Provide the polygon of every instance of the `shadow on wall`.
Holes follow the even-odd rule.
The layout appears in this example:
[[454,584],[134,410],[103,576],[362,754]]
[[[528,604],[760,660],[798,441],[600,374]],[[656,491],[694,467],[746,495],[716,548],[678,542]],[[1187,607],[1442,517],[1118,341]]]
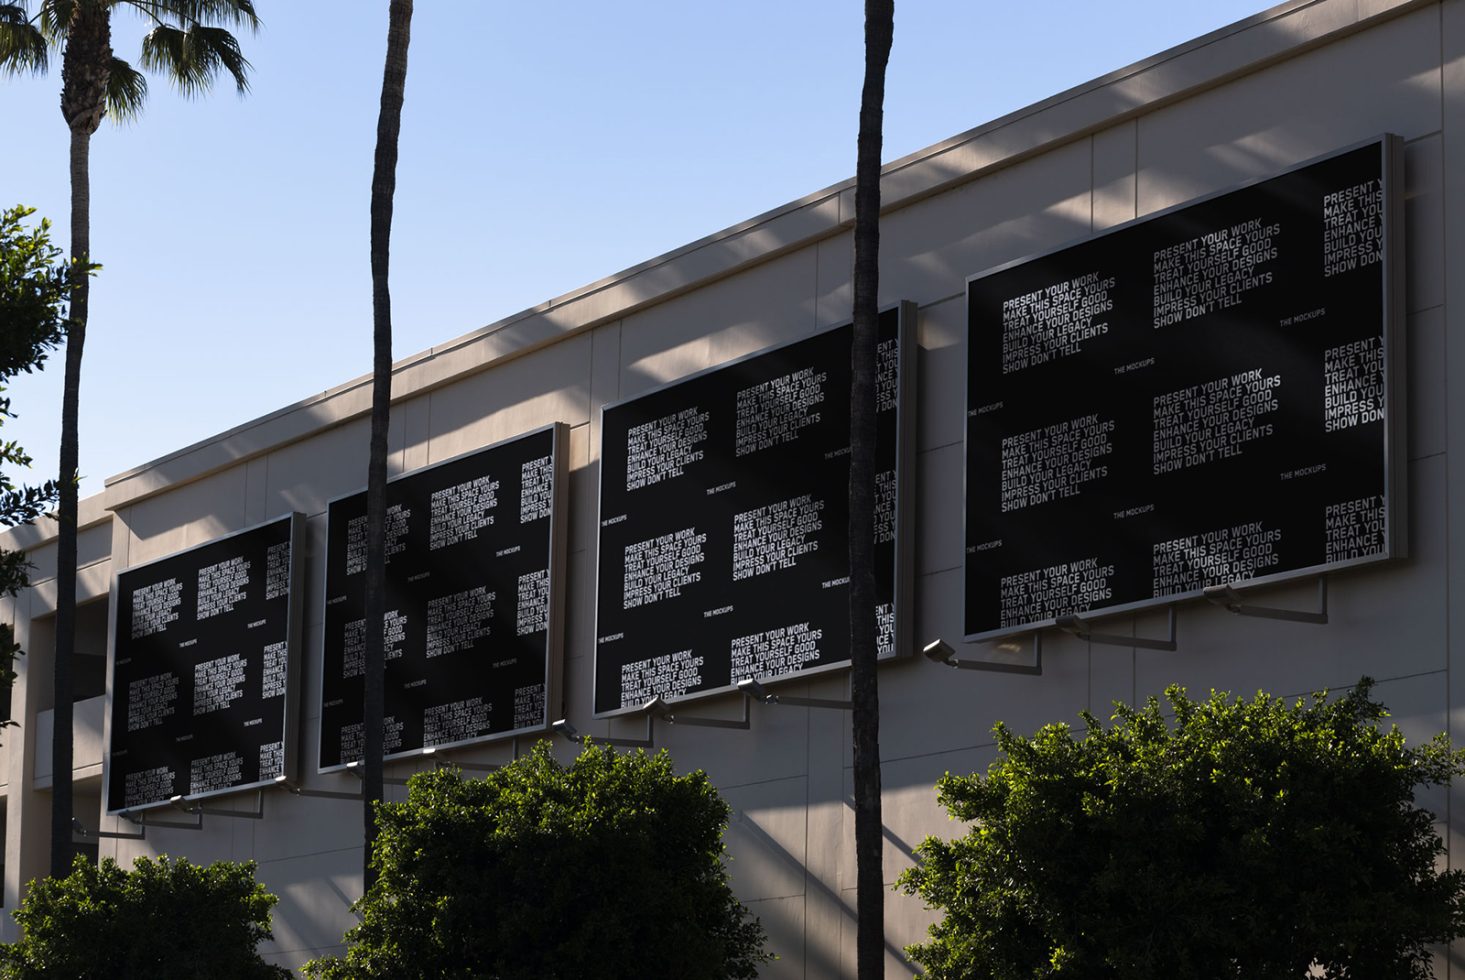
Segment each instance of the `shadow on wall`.
[[[750,837],[778,861],[803,875],[807,889],[814,891],[828,904],[837,908],[852,928],[855,921],[855,909],[848,905],[839,893],[809,873],[802,863],[747,815],[739,811],[734,814],[729,830],[734,828]],[[841,975],[841,962],[838,948],[821,948],[810,942],[811,934],[806,920],[804,927],[804,975],[811,976],[836,977]],[[887,954],[901,963],[908,962],[904,951],[886,938],[885,945]],[[786,959],[788,951],[775,949],[775,953]],[[887,839],[899,840],[885,830]],[[898,846],[905,847],[902,841]]]

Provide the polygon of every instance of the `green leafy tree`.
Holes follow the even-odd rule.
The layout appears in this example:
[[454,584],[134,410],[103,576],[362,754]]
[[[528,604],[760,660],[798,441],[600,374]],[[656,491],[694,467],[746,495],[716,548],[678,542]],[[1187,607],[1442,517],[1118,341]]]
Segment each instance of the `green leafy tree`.
[[355,908],[362,921],[347,933],[347,957],[317,960],[305,965],[306,975],[325,980],[352,978],[519,980],[523,978],[590,978],[613,980],[658,976],[689,980],[738,980],[755,977],[765,955],[763,930],[731,893],[722,859],[722,835],[730,810],[701,771],[677,776],[666,753],[619,755],[609,748],[589,745],[570,767],[557,763],[545,741],[528,756],[475,781],[447,768],[412,776],[407,801],[379,807],[375,883]]
[[[19,206],[0,211],[0,423],[15,416],[4,386],[15,376],[41,368],[49,352],[59,346],[64,336],[69,276],[59,248],[50,243],[50,223],[45,218],[30,226],[25,222],[35,210]],[[10,471],[0,471],[0,522],[11,526],[31,522],[58,499],[59,487],[55,480],[38,485],[19,485]],[[24,552],[0,550],[0,594],[14,596],[29,584],[29,564]],[[0,624],[0,685],[9,686],[14,682],[13,660],[20,651],[10,624]],[[0,465],[13,468],[28,468],[33,460],[15,440],[0,440]]]
[[57,609],[55,626],[51,874],[65,875],[71,856],[73,733],[71,668],[75,645],[79,383],[84,343],[89,320],[90,216],[90,141],[105,116],[126,120],[139,114],[148,91],[145,75],[114,54],[111,44],[112,14],[127,7],[152,25],[142,41],[140,63],[143,68],[166,76],[187,96],[204,92],[221,72],[231,75],[241,93],[247,90],[248,65],[229,27],[255,29],[257,20],[252,0],[38,0],[32,15],[30,0],[0,1],[0,73],[45,72],[52,49],[60,48],[62,64],[61,112],[69,131],[71,277],[59,454],[59,495],[57,546]]
[[1261,693],[1249,701],[1213,692],[1206,701],[1192,701],[1178,686],[1166,690],[1173,721],[1153,697],[1141,709],[1119,706],[1109,727],[1085,713],[1086,732],[1077,738],[1066,725],[1048,725],[1026,740],[997,725],[999,756],[984,776],[945,776],[938,785],[941,802],[955,818],[975,824],[966,835],[949,842],[931,837],[919,847],[921,863],[903,875],[900,886],[945,913],[926,943],[907,950],[932,978],[1016,978],[1293,980],[1305,976],[1401,980],[1431,977],[1428,946],[1465,935],[1465,871],[1439,869],[1444,849],[1429,812],[1414,804],[1415,787],[1445,784],[1465,763],[1443,736],[1410,748],[1363,680],[1353,692],[1330,700],[1324,692],[1291,703]]
[[260,942],[271,938],[270,911],[277,900],[254,879],[254,863],[222,862],[203,867],[184,860],[138,858],[130,872],[108,857],[96,866],[77,855],[68,876],[34,882],[15,917],[25,931],[22,940],[0,948],[0,976],[8,980],[120,980],[195,977],[217,980],[268,980],[291,977],[289,970],[265,963],[256,949]]

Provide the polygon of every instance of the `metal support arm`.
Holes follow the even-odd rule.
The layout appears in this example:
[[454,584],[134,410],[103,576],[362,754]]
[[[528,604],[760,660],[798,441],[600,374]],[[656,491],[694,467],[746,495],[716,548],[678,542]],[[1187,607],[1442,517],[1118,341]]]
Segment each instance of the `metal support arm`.
[[1042,640],[1040,631],[1030,633],[1032,646],[1033,661],[1032,665],[995,661],[963,660],[958,658],[955,649],[943,640],[938,639],[923,647],[923,654],[932,661],[955,669],[1035,675],[1042,675]]
[[[454,768],[464,771],[481,772],[493,772],[503,768],[504,764],[492,763],[474,763],[452,760],[440,757],[436,748],[429,747],[424,750],[423,755],[432,759],[435,769]],[[517,736],[512,740],[514,752],[514,761],[519,760],[519,742]]]
[[145,827],[141,832],[135,833],[102,830],[90,831],[85,828],[77,818],[72,817],[73,834],[82,838],[106,839],[141,840],[146,839],[146,831]]
[[251,811],[243,811],[210,807],[200,802],[194,803],[185,798],[178,804],[179,808],[188,813],[197,814],[201,817],[205,815],[249,819],[264,819],[264,791],[262,787],[257,792],[256,808]]
[[646,734],[644,739],[635,739],[604,736],[590,736],[581,734],[567,719],[561,719],[552,723],[552,730],[569,741],[579,744],[584,744],[587,738],[593,741],[613,746],[637,748],[650,748],[653,744],[653,717],[648,713],[645,718],[646,724]]
[[138,826],[140,830],[136,833],[100,830],[92,831],[85,829],[75,817],[72,821],[73,833],[86,838],[132,840],[145,840],[148,827],[189,830],[201,830],[203,826],[203,812],[188,808],[181,795],[170,798],[169,804],[196,815],[198,821],[191,823],[148,819],[149,810],[124,811],[119,814],[122,818]]
[[1318,607],[1317,611],[1278,608],[1248,604],[1237,588],[1238,583],[1208,587],[1203,592],[1207,600],[1235,614],[1302,623],[1324,625],[1328,623],[1328,593],[1326,576],[1319,576],[1317,581]]
[[305,798],[333,799],[359,801],[363,799],[363,794],[359,792],[350,792],[319,790],[306,789],[289,782],[286,776],[278,776],[275,781],[276,786],[293,795]]
[[756,699],[764,703],[799,707],[822,708],[837,710],[852,710],[852,701],[848,700],[803,697],[778,694],[767,690],[760,682],[753,678],[746,678],[738,683],[738,688],[745,696],[745,716],[748,701]]
[[702,727],[744,730],[750,729],[750,711],[748,698],[742,699],[742,717],[738,719],[728,719],[712,717],[679,715],[658,696],[648,701],[644,707],[649,716],[659,717],[672,724]]
[[[346,765],[347,770],[351,772],[364,781],[364,765],[361,760],[351,762]],[[407,786],[407,779],[383,776],[383,785],[402,786]]]
[[487,773],[497,771],[503,768],[505,764],[493,764],[471,763],[438,758],[434,763],[434,769],[457,769],[462,771]]
[[1055,625],[1059,628],[1089,642],[1093,643],[1173,652],[1177,649],[1176,632],[1176,613],[1173,605],[1168,608],[1169,635],[1168,639],[1162,639],[1093,632],[1089,623],[1074,615],[1061,616],[1056,619]]

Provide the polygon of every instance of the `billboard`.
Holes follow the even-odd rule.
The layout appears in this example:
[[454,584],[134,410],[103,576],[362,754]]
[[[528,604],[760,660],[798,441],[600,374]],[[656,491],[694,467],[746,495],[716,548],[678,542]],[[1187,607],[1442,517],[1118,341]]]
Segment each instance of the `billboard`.
[[303,573],[303,517],[296,513],[118,573],[113,586],[113,640],[109,670],[109,706],[106,763],[106,809],[111,814],[165,804],[173,797],[197,798],[273,784],[277,776],[293,776]]
[[968,382],[966,427],[965,630],[967,640],[990,639],[1051,625],[1061,615],[1132,609],[1199,596],[1207,586],[1277,581],[1385,559],[1403,552],[1401,345],[1402,152],[1397,137],[1382,137],[1249,184],[1141,219],[1073,245],[968,279]]
[[[417,754],[426,749],[508,737],[547,728],[561,645],[563,529],[567,427],[557,424],[390,480],[387,488],[385,657],[385,749],[387,759]],[[365,626],[366,492],[361,491],[328,504],[319,771],[338,769],[362,757]]]
[[[848,516],[851,323],[705,371],[602,409],[594,712],[600,717],[637,709],[655,695],[670,700],[725,691],[744,678],[772,679],[848,665]],[[877,621],[882,658],[905,653],[911,537],[904,532],[912,499],[908,399],[913,379],[914,305],[903,304],[880,313],[878,344],[876,502]]]

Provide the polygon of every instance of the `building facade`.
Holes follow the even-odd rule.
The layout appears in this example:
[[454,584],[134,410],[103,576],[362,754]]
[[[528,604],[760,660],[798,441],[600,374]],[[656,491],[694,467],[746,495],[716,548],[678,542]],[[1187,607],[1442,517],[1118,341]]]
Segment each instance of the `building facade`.
[[[1295,0],[889,164],[883,178],[881,306],[914,303],[914,439],[911,601],[905,621],[912,654],[880,666],[887,881],[893,882],[924,835],[957,832],[936,803],[933,784],[944,773],[983,770],[994,756],[991,726],[1000,719],[1019,731],[1157,695],[1168,685],[1293,695],[1377,678],[1377,695],[1414,739],[1445,731],[1465,741],[1465,426],[1465,329],[1465,0]],[[961,658],[1031,666],[1027,644],[964,643],[964,455],[969,277],[1387,133],[1403,144],[1403,439],[1391,464],[1407,471],[1407,555],[1329,576],[1326,625],[1245,617],[1201,600],[1175,606],[1176,649],[1094,642],[1060,630],[1043,631],[1041,673],[954,670],[919,655],[921,645],[944,638]],[[567,477],[561,679],[548,712],[587,734],[641,738],[648,722],[639,714],[597,718],[593,707],[602,407],[770,347],[809,337],[849,320],[853,182],[827,189],[397,363],[389,467],[402,475],[555,423],[566,426]],[[370,379],[360,378],[114,477],[80,506],[75,774],[77,816],[88,829],[135,832],[135,823],[104,813],[103,772],[113,580],[120,572],[292,512],[306,517],[298,738],[290,748],[304,789],[348,794],[360,786],[352,772],[317,772],[328,502],[364,487]],[[655,746],[668,748],[680,769],[704,768],[735,811],[728,837],[734,890],[764,924],[776,955],[765,977],[853,976],[854,873],[849,716],[840,710],[752,703],[747,731],[651,722]],[[150,826],[144,840],[101,839],[98,852],[128,862],[141,853],[258,861],[260,880],[280,898],[269,959],[288,966],[339,949],[361,886],[360,803],[267,790],[211,802],[261,814],[257,820],[205,815],[199,830]],[[4,906],[10,910],[48,863],[55,526],[11,530],[2,543],[31,553],[34,587],[1,605],[25,649],[0,758],[5,827]],[[932,916],[914,898],[887,898],[888,975],[912,974],[900,948],[921,938]],[[1170,610],[1160,606],[1102,618],[1103,632],[1145,638],[1167,635]],[[1313,608],[1314,579],[1249,592],[1248,599],[1271,607]],[[1457,863],[1465,812],[1453,810],[1458,789],[1426,799]],[[504,739],[442,752],[449,760],[487,766],[512,759],[517,746]],[[836,670],[779,687],[800,697],[843,699],[848,679]],[[729,692],[697,702],[696,714],[737,718],[744,698]],[[389,764],[390,778],[436,763],[422,757]],[[1436,975],[1449,977],[1462,961],[1440,952]]]

